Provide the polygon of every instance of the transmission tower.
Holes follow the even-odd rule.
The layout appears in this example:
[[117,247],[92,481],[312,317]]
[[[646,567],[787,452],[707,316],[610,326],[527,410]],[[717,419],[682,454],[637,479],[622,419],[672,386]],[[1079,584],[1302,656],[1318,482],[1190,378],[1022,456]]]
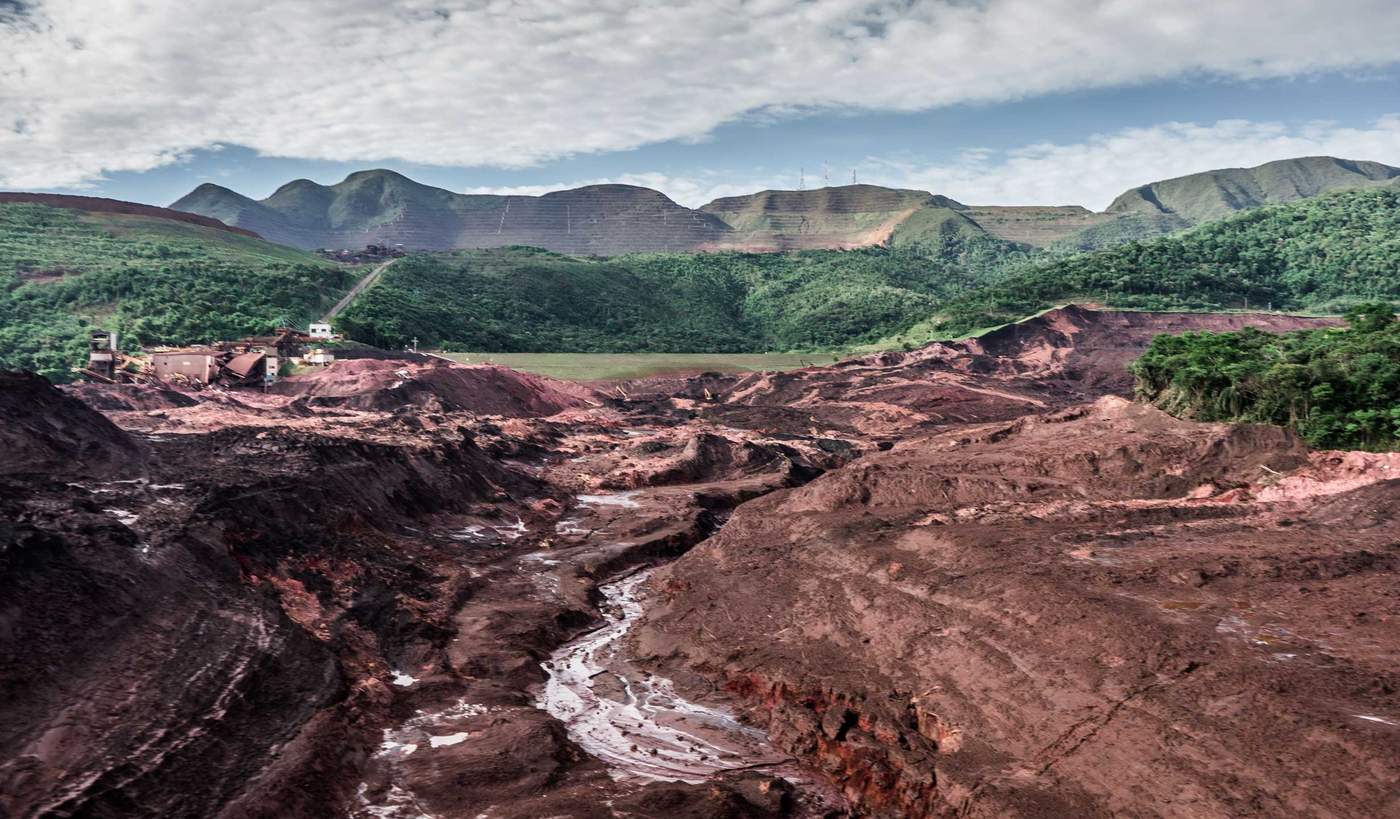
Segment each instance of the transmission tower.
[[805,167],[799,169],[799,178],[798,191],[805,190]]
[[828,163],[824,161],[823,164],[823,179],[824,187],[830,187],[829,167]]

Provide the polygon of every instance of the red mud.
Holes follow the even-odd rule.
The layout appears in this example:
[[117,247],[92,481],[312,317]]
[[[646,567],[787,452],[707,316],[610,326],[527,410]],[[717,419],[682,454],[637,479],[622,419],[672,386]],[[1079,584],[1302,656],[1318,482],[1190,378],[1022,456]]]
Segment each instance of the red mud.
[[[626,400],[499,368],[352,360],[263,392],[210,390],[186,394],[86,386],[64,393],[29,375],[0,379],[0,602],[0,815],[536,819],[540,817],[1019,816],[1379,816],[1400,813],[1400,702],[1397,698],[1400,465],[1395,456],[1309,451],[1282,429],[1185,423],[1125,401],[1122,367],[1160,329],[1313,326],[1307,318],[1093,313],[1076,307],[979,339],[776,375],[706,376],[631,389]],[[632,780],[585,752],[538,702],[546,660],[601,621],[599,586],[643,566],[658,566],[620,668],[641,663],[706,708],[737,709],[796,761],[793,786],[768,770],[728,771],[700,784]]]
[[311,406],[387,411],[411,406],[424,411],[467,411],[477,414],[516,417],[550,415],[567,408],[594,403],[592,391],[569,383],[491,365],[460,365],[438,360],[422,363],[388,360],[357,359],[338,361],[319,372],[282,379],[271,388],[273,394],[305,398]]

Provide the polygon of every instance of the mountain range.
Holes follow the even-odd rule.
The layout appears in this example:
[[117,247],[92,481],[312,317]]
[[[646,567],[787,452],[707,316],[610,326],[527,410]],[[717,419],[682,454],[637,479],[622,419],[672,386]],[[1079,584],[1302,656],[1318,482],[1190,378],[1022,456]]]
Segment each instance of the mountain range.
[[439,250],[528,245],[573,255],[613,256],[626,253],[663,251],[837,249],[916,242],[947,235],[984,235],[1041,248],[1056,245],[1085,249],[1166,233],[1262,205],[1288,202],[1333,190],[1388,184],[1400,177],[1400,167],[1321,156],[1271,162],[1257,167],[1215,170],[1146,184],[1123,193],[1099,214],[1079,206],[975,206],[924,191],[855,185],[806,190],[774,190],[718,199],[697,209],[684,207],[656,190],[628,185],[594,185],[536,196],[461,194],[422,184],[390,170],[362,170],[329,187],[304,179],[289,182],[261,201],[213,184],[203,184],[171,205],[172,209],[208,217],[254,232],[271,241],[301,248],[356,248],[370,243],[401,244],[412,250]]

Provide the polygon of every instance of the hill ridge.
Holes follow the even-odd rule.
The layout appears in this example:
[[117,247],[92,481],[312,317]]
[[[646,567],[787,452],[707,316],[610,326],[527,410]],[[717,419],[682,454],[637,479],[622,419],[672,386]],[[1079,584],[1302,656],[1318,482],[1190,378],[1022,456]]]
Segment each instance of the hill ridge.
[[1175,215],[1195,223],[1221,218],[1237,211],[1311,197],[1330,191],[1384,184],[1400,177],[1400,168],[1377,162],[1317,155],[1270,161],[1256,166],[1216,169],[1159,180],[1129,189],[1114,199],[1104,213],[1130,214],[1134,213]]
[[262,238],[256,233],[247,229],[230,225],[218,219],[186,211],[108,198],[60,194],[21,192],[0,192],[0,204],[21,203],[37,204],[76,210],[113,213],[168,219],[227,231],[255,238]]

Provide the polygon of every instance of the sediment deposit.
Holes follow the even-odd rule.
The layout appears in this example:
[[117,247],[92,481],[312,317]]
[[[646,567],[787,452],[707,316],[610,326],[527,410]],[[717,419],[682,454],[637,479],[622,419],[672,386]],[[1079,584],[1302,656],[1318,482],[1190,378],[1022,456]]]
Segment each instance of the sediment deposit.
[[1311,452],[1283,429],[1188,423],[1130,402],[1123,367],[1156,332],[1243,326],[1288,330],[1317,320],[1251,315],[1114,314],[1069,307],[976,339],[784,373],[660,379],[597,391],[500,369],[422,360],[345,361],[263,392],[54,387],[29,375],[0,381],[0,509],[0,814],[15,816],[693,817],[864,816],[1380,816],[1396,812],[1400,751],[1395,580],[1400,553],[1400,459],[1387,454]]

